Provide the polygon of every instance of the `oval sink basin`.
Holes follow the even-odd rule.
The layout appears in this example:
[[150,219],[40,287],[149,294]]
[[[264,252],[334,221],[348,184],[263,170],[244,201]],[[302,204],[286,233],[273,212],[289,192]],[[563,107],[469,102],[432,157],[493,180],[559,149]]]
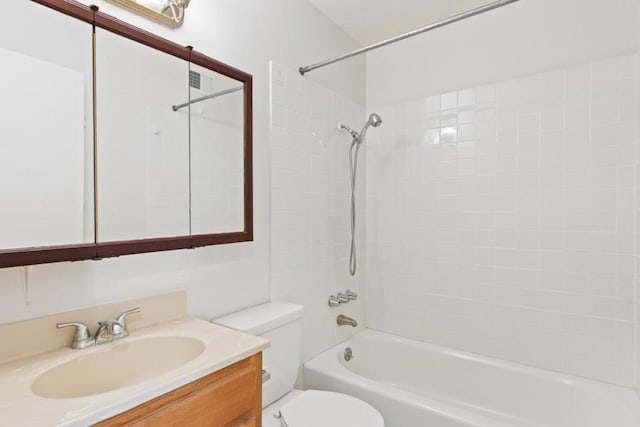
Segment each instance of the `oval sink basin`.
[[70,361],[52,368],[41,375],[34,381],[31,387],[34,394],[47,398],[73,398],[89,396],[114,390],[138,383],[173,370],[194,359],[204,351],[205,347],[201,341],[187,337],[154,337],[139,340],[123,341],[111,345],[104,351],[98,351],[82,355]]

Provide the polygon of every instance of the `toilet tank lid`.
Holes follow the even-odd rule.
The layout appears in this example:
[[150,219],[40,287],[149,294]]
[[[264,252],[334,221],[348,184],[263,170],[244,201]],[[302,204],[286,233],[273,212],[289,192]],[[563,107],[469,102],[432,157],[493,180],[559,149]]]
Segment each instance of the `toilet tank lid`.
[[275,301],[253,307],[213,320],[214,323],[233,329],[254,335],[259,335],[299,319],[302,317],[303,307],[297,304]]

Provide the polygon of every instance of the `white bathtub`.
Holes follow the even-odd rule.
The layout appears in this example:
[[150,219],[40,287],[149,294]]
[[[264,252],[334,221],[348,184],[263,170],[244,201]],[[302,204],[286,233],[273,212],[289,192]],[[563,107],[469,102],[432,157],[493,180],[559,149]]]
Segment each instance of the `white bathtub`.
[[[346,342],[316,357],[304,365],[305,387],[347,393],[365,400],[377,408],[385,418],[386,427],[460,427],[464,426],[495,427],[551,426],[556,427],[640,427],[640,400],[635,391],[598,382],[533,368],[406,339],[366,329]],[[352,349],[354,357],[349,363],[345,361],[343,355],[347,346]]]

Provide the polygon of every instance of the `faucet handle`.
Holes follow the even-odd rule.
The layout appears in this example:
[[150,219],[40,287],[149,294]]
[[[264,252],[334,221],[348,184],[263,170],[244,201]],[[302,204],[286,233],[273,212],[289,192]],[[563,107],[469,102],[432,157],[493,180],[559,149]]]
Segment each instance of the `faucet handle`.
[[330,307],[338,307],[341,303],[337,296],[333,295],[332,295],[329,297],[328,304]]
[[339,303],[347,303],[351,300],[350,299],[347,294],[343,293],[338,293],[337,296]]
[[95,340],[91,336],[89,329],[85,324],[78,322],[67,322],[65,323],[57,323],[56,326],[59,330],[61,328],[72,327],[76,327],[75,332],[74,339],[71,345],[71,349],[82,349],[90,347],[95,344]]
[[114,339],[124,338],[130,335],[127,329],[126,323],[126,319],[129,315],[142,312],[140,311],[142,310],[138,307],[130,310],[125,311],[116,318],[116,323],[113,324],[113,333]]
[[357,300],[358,296],[358,294],[357,293],[350,290],[346,290],[345,293],[345,294],[350,301],[354,301]]

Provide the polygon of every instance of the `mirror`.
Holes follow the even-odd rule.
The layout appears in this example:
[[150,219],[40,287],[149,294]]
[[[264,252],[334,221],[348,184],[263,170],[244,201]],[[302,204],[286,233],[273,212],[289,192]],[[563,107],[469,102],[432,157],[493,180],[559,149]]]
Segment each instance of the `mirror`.
[[107,31],[96,29],[97,103],[97,126],[98,242],[120,241],[189,235],[189,110],[173,111],[172,106],[177,100],[188,99],[189,62],[140,44]]
[[243,169],[243,161],[244,87],[241,82],[192,63],[190,71],[190,86],[191,164],[191,222],[192,234],[197,235],[244,230]]
[[0,156],[0,195],[3,201],[3,220],[0,224],[0,267],[103,258],[138,253],[180,249],[253,240],[252,201],[252,76],[197,52],[138,29],[100,12],[96,6],[88,7],[68,0],[13,0],[3,7],[14,18],[0,27],[0,92],[3,96]]
[[92,54],[91,27],[81,21],[62,14],[54,13],[38,4],[27,1],[10,1],[3,5],[3,11],[13,18],[0,25],[0,91],[3,101],[0,107],[0,193],[2,201],[2,220],[0,224],[0,251],[24,248],[85,244],[94,242],[93,184],[92,91]]

